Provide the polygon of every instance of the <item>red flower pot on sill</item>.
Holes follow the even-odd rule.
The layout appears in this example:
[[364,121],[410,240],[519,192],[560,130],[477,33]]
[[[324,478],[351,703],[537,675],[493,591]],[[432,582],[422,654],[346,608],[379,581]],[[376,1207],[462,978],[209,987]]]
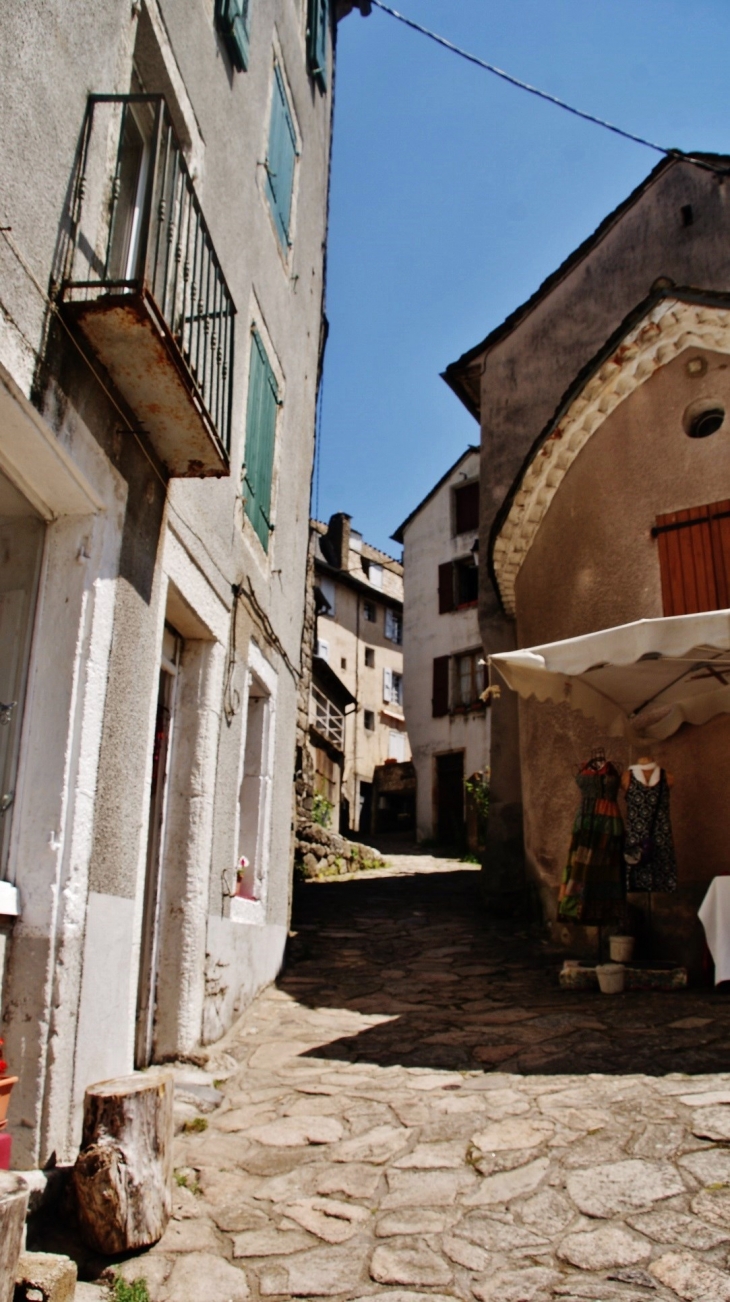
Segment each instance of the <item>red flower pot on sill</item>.
[[6,1118],[13,1086],[17,1083],[19,1078],[14,1076],[0,1076],[0,1124],[4,1123]]

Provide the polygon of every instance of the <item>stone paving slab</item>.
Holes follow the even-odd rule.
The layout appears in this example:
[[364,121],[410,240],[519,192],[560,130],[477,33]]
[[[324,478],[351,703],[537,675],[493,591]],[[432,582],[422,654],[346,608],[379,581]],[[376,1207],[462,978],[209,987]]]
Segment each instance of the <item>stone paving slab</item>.
[[604,997],[597,992],[562,992],[556,984],[558,958],[517,925],[488,923],[479,907],[474,871],[413,855],[386,874],[299,888],[286,968],[277,986],[262,993],[222,1042],[209,1050],[205,1069],[181,1079],[180,1127],[190,1116],[190,1098],[198,1098],[207,1128],[177,1134],[174,1220],[158,1246],[115,1267],[127,1279],[146,1278],[152,1302],[283,1302],[291,1298],[345,1302],[553,1302],[557,1299],[598,1302],[730,1302],[730,1002],[709,990]]

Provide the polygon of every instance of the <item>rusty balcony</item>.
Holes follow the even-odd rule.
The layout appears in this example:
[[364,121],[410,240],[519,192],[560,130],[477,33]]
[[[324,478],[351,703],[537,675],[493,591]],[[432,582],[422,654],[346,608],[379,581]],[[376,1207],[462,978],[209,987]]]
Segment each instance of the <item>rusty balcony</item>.
[[171,476],[202,477],[229,474],[235,308],[218,259],[164,98],[160,95],[90,96],[74,195],[69,246],[61,292],[64,311],[83,335]]

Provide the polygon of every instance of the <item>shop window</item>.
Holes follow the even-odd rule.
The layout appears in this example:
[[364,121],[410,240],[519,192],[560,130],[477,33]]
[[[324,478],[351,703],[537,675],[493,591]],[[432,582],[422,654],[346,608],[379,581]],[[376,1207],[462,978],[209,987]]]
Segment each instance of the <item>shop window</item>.
[[479,480],[464,484],[454,489],[454,535],[459,535],[465,533],[478,531],[479,525]]
[[45,525],[27,501],[0,472],[0,850],[0,878],[5,877],[16,784],[20,736],[38,582],[45,535]]
[[375,716],[373,711],[365,709],[364,712],[364,728],[368,731],[374,731],[375,727]]
[[365,667],[375,668],[375,650],[371,647],[366,647],[364,653]]
[[658,516],[652,533],[658,543],[664,615],[671,616],[727,608],[730,604],[730,499]]
[[438,578],[439,614],[446,613],[476,604],[478,597],[478,568],[472,556],[439,565]]
[[376,606],[374,602],[365,600],[363,604],[363,617],[366,622],[376,623],[377,617]]
[[400,614],[390,609],[386,609],[385,616],[385,637],[396,644],[402,644],[402,618]]

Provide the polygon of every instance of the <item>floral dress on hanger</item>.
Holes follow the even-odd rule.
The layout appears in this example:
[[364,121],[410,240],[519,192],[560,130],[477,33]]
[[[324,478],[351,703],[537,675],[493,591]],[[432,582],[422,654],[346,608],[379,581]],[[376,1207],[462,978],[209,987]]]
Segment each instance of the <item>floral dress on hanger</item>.
[[627,818],[626,829],[627,890],[631,892],[648,891],[673,892],[677,887],[677,869],[670,817],[670,789],[663,768],[656,782],[647,784],[638,779],[632,766],[626,797]]
[[581,804],[576,814],[568,857],[559,894],[558,915],[563,920],[591,925],[620,921],[625,913],[625,868],[623,856],[623,823],[617,801],[621,776],[610,761],[604,761],[600,766],[584,765],[576,777],[581,796]]

